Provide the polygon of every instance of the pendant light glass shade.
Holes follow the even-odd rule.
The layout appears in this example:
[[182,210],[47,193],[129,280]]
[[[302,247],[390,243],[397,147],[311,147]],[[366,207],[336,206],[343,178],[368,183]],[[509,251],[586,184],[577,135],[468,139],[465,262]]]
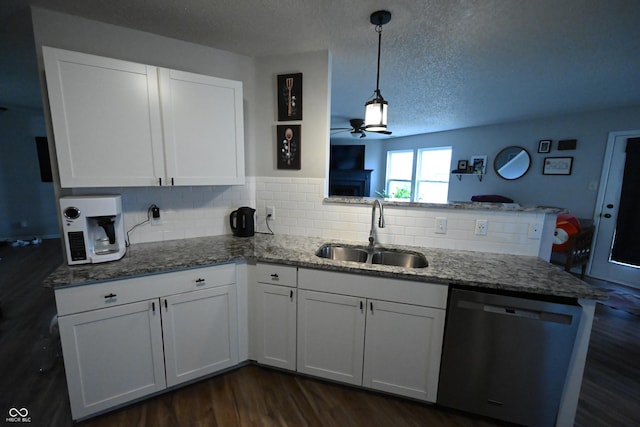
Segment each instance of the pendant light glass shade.
[[364,129],[371,131],[387,131],[387,115],[388,103],[381,97],[377,97],[365,104],[365,118]]

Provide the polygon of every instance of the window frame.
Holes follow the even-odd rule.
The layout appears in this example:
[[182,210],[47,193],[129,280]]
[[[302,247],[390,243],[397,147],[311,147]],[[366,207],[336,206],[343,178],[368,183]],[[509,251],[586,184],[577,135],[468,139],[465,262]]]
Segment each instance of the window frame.
[[[453,157],[453,146],[442,146],[440,147],[425,147],[416,149],[416,153],[414,177],[414,185],[411,202],[424,202],[420,200],[416,200],[419,194],[419,184],[424,183],[447,184],[447,199],[448,197],[448,193],[450,178],[451,160]],[[421,169],[422,157],[422,153],[432,151],[444,151],[449,150],[449,163],[446,174],[448,180],[444,181],[427,179],[418,179],[419,173]],[[447,200],[443,202],[436,202],[430,201],[424,203],[446,203]]]
[[[385,191],[388,196],[389,200],[412,202],[413,198],[414,185],[416,169],[416,154],[415,149],[402,149],[398,150],[389,150],[385,153],[387,154],[385,176]],[[411,178],[410,180],[402,179],[388,178],[388,172],[390,169],[390,159],[393,153],[412,153],[412,165]],[[411,195],[409,199],[397,198],[391,197],[390,190],[390,182],[405,182],[409,184],[409,188]]]
[[[448,196],[450,179],[445,181],[441,181],[426,179],[418,179],[419,168],[421,167],[422,153],[429,151],[440,151],[448,149],[451,154],[450,158],[453,158],[453,146],[440,146],[438,147],[427,147],[392,150],[388,150],[387,153],[385,177],[385,191],[390,200],[411,202],[438,203],[443,202],[425,202],[417,199],[419,186],[420,183],[447,183],[447,198]],[[391,158],[394,153],[408,153],[412,153],[412,163],[411,180],[401,179],[389,178],[388,172],[390,169]],[[405,182],[409,184],[411,195],[409,199],[406,199],[390,197],[390,182]],[[451,164],[451,159],[447,169],[449,171]],[[451,174],[447,172],[447,176],[449,179]]]

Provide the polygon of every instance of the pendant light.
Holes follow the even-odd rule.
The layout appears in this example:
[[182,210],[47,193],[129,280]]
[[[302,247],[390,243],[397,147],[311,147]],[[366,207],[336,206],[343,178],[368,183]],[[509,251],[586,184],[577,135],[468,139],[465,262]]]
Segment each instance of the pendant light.
[[378,49],[377,70],[376,87],[373,99],[365,103],[365,120],[364,127],[366,131],[381,132],[387,131],[387,114],[388,104],[382,96],[379,89],[380,67],[381,38],[382,26],[391,20],[391,13],[383,10],[372,13],[370,17],[370,22],[375,26],[375,30],[378,34]]

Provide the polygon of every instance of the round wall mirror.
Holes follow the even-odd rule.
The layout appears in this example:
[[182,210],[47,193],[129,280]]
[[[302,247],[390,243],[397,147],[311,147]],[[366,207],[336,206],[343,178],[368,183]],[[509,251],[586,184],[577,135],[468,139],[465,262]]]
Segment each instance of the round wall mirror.
[[494,169],[497,174],[504,179],[511,180],[517,179],[523,176],[529,169],[531,162],[529,153],[523,148],[515,146],[507,147],[500,151],[495,158],[494,165]]

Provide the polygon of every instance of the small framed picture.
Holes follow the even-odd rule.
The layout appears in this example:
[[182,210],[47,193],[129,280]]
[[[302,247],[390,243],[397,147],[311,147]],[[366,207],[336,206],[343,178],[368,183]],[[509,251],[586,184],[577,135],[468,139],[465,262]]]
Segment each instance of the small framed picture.
[[472,173],[481,174],[485,174],[486,171],[487,157],[486,155],[476,155],[471,157],[469,165],[472,169]]
[[550,152],[552,140],[540,140],[539,143],[538,149],[538,153],[548,153]]
[[544,157],[543,174],[545,175],[571,175],[572,169],[573,157]]
[[468,162],[467,160],[460,160],[458,161],[457,170],[461,171],[465,171],[467,170]]
[[276,146],[277,156],[277,169],[301,170],[301,125],[277,125],[277,142]]
[[302,77],[302,73],[279,75],[277,77],[278,105],[278,121],[298,121],[302,120],[302,86],[303,82]]

